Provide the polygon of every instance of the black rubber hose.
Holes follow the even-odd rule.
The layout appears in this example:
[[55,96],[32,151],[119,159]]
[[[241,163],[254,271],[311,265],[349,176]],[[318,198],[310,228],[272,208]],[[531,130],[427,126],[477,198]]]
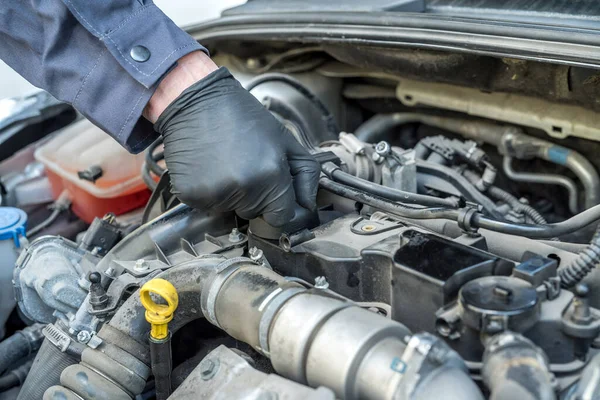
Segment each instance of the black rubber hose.
[[0,377],[0,393],[19,385],[20,384],[20,380],[19,379],[16,375],[10,373],[5,376]]
[[422,219],[441,219],[458,220],[460,211],[446,208],[414,208],[396,203],[342,184],[334,181],[326,177],[321,177],[319,183],[322,188],[330,192],[349,199],[407,218]]
[[445,199],[432,196],[424,195],[404,191],[388,187],[354,176],[343,171],[333,163],[329,162],[323,165],[322,169],[325,174],[335,181],[393,201],[398,201],[404,203],[438,207],[458,208],[460,205],[458,199]]
[[534,223],[539,224],[547,224],[546,219],[534,208],[530,206],[519,201],[516,197],[500,188],[495,186],[491,186],[487,189],[487,193],[492,197],[498,200],[502,201],[506,203],[514,210],[518,212],[522,212],[531,219]]
[[572,263],[558,271],[558,275],[561,281],[561,286],[564,288],[569,288],[573,287],[583,280],[596,266],[600,261],[600,223],[589,245],[585,249],[581,251],[576,259]]
[[40,332],[43,325],[37,324],[25,329],[29,329],[30,333],[23,331],[17,331],[11,336],[0,342],[0,374],[5,371],[17,362],[34,353],[39,348],[42,337]]
[[[502,233],[539,239],[553,238],[574,232],[600,219],[600,204],[559,223],[542,225],[516,224],[492,219],[475,212],[469,218],[468,222],[472,228],[481,228]],[[464,215],[464,210],[456,210],[445,208],[413,208],[404,206],[336,182],[323,176],[320,180],[320,186],[324,189],[333,193],[352,200],[369,205],[402,217],[418,219],[445,219],[456,221]]]
[[32,365],[33,361],[30,360],[4,375],[5,376],[0,377],[0,393],[8,390],[14,387],[22,384],[25,380]]
[[339,136],[340,130],[334,117],[324,103],[310,90],[302,83],[294,78],[288,75],[280,73],[265,73],[253,79],[245,85],[246,90],[250,91],[259,85],[268,82],[282,82],[291,86],[303,95],[319,110],[322,115],[328,130],[335,137]]
[[473,227],[481,228],[503,233],[528,237],[534,239],[544,239],[553,238],[575,232],[594,222],[600,220],[600,204],[584,211],[566,220],[559,223],[543,225],[513,224],[509,222],[499,221],[486,217],[480,214],[473,215],[471,222]]

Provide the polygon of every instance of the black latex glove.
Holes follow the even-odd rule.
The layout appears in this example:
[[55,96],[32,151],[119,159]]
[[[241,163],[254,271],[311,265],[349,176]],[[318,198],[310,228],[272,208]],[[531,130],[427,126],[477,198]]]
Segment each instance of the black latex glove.
[[184,203],[197,208],[221,211],[235,211],[241,218],[250,219],[262,215],[270,225],[281,226],[294,216],[295,203],[311,210],[316,207],[316,195],[320,170],[317,162],[295,139],[289,131],[247,91],[234,79],[226,68],[221,68],[184,91],[161,115],[154,126],[164,139],[164,152],[175,195]]

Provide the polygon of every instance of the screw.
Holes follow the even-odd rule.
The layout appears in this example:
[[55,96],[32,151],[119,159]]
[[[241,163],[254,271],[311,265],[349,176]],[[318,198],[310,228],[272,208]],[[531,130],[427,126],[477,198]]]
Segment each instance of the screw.
[[363,225],[361,228],[362,231],[367,232],[371,232],[377,229],[377,227],[373,225]]
[[244,237],[244,236],[237,228],[233,228],[230,234],[229,235],[228,240],[233,243],[237,243],[242,241]]
[[391,153],[391,147],[388,142],[382,141],[376,145],[375,150],[377,154],[384,157]]
[[77,340],[81,343],[85,343],[89,342],[91,338],[91,334],[87,331],[83,330],[77,334]]
[[110,267],[105,270],[105,275],[110,276],[108,277],[113,277],[115,275],[115,271],[114,268]]
[[138,259],[135,263],[134,267],[134,271],[139,272],[145,272],[149,270],[150,268],[145,259]]
[[327,281],[326,277],[322,276],[319,276],[315,278],[315,283],[314,287],[318,289],[327,289],[329,288],[329,284]]

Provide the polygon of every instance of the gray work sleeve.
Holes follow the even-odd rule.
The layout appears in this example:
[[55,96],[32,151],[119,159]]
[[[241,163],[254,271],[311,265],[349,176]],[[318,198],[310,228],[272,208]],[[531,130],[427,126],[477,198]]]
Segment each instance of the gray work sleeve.
[[132,152],[140,152],[157,137],[150,123],[140,116],[160,80],[179,58],[193,51],[205,49],[176,25],[149,0],[3,0],[0,10],[0,58],[34,85],[47,91],[57,98],[70,104]]

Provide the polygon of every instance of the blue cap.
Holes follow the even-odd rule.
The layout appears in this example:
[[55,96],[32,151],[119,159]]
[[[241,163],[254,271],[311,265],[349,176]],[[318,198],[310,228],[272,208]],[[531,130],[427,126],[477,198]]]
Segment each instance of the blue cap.
[[13,239],[17,247],[20,247],[19,236],[25,236],[27,219],[27,215],[23,210],[11,207],[0,207],[0,240]]

